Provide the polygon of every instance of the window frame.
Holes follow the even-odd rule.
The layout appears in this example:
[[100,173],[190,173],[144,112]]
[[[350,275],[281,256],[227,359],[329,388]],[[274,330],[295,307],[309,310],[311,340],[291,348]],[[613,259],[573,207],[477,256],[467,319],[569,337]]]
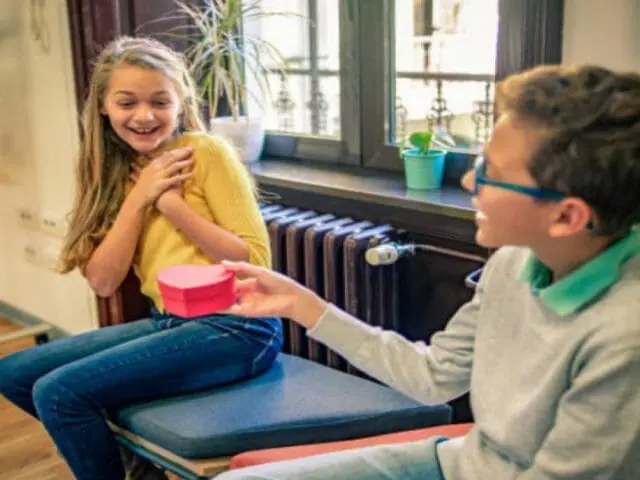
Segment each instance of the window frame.
[[[339,2],[340,40],[340,77],[341,107],[340,112],[341,140],[268,131],[265,139],[264,158],[273,157],[353,166],[365,170],[400,172],[403,168],[398,147],[387,143],[386,122],[395,122],[394,114],[387,118],[387,111],[394,111],[395,82],[389,73],[395,70],[395,47],[388,39],[395,38],[393,30],[395,23],[395,0],[347,0]],[[511,74],[539,64],[561,62],[564,0],[498,0],[499,18],[494,78],[496,82]],[[317,8],[318,0],[308,0],[310,7]],[[314,27],[310,26],[310,39],[315,37]],[[468,151],[470,158],[479,152]],[[311,51],[314,42],[310,41]]]
[[[308,135],[294,135],[272,131],[267,131],[263,156],[268,157],[290,158],[356,166],[361,165],[361,137],[360,84],[359,40],[360,24],[355,3],[360,0],[339,1],[340,61],[340,127],[341,139],[315,137]],[[310,54],[312,58],[316,49],[314,21],[318,0],[308,0],[310,15],[309,24]]]

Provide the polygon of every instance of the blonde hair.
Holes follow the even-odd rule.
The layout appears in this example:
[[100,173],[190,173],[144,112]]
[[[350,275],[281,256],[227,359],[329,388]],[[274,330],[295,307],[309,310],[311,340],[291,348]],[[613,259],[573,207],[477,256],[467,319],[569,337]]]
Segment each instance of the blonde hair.
[[69,217],[69,226],[61,253],[59,269],[63,274],[78,267],[83,271],[91,254],[111,227],[123,203],[130,170],[130,164],[137,154],[113,130],[108,119],[101,112],[112,72],[123,65],[134,66],[164,74],[174,85],[182,106],[182,127],[191,131],[205,131],[199,109],[199,99],[195,85],[183,57],[162,43],[149,38],[119,37],[106,46],[97,59],[91,77],[89,91],[82,115],[83,123],[82,140],[76,170],[75,199]]

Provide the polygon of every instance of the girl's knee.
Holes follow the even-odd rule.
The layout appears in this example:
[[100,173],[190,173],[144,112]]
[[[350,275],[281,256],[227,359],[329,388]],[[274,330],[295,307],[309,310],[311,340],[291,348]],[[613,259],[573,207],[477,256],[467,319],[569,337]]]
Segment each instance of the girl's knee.
[[43,412],[50,411],[60,411],[61,407],[66,405],[67,407],[72,404],[77,397],[69,388],[64,385],[64,374],[63,369],[57,369],[45,375],[36,381],[33,387],[32,394],[32,398],[37,411],[41,416]]

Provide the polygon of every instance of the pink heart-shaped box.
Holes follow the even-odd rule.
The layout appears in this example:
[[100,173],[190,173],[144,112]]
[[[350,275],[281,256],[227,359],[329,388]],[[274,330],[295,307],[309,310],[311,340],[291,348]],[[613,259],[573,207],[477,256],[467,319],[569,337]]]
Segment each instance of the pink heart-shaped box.
[[230,307],[236,302],[235,283],[235,274],[218,265],[199,266],[195,265],[177,265],[164,268],[156,275],[165,310],[170,313],[183,317],[194,317],[213,314]]

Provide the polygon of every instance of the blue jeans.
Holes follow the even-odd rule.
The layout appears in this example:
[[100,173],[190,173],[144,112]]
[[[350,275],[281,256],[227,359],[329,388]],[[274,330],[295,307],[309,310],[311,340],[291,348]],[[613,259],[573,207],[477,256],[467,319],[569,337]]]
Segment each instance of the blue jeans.
[[125,324],[103,328],[22,351],[0,359],[0,393],[17,406],[41,421],[78,480],[123,480],[125,476],[116,441],[106,422],[109,413],[129,405],[154,399],[186,394],[255,376],[269,367],[281,349],[283,341],[281,321],[275,318],[253,319],[227,315],[216,315],[191,319],[183,319],[153,312],[153,317]]
[[446,441],[446,437],[434,437],[429,439],[401,444],[384,445],[341,451],[287,461],[277,462],[229,471],[215,478],[217,480],[340,480],[445,480],[441,471],[436,451],[436,445],[442,441]]

